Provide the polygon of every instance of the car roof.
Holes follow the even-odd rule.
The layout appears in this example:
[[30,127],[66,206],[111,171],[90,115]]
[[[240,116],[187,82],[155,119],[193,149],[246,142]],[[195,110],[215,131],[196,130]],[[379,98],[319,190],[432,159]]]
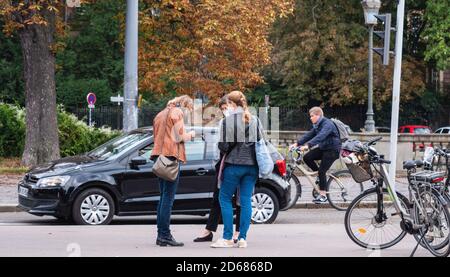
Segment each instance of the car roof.
[[429,126],[421,125],[404,125],[402,126],[398,127],[400,128],[430,128]]
[[[211,132],[213,133],[218,131],[218,127],[213,127],[207,126],[209,127],[203,126],[191,126],[187,125],[186,127],[185,125],[185,129],[190,130],[195,130],[196,132],[200,132],[200,131],[204,133],[207,132]],[[134,134],[132,133],[153,133],[153,127],[151,126],[144,126],[146,127],[141,127],[133,130],[128,133]]]

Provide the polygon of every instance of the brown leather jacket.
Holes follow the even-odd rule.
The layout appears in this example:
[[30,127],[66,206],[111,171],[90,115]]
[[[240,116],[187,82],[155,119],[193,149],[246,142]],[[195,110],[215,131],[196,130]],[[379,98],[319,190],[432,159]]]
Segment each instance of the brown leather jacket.
[[[178,159],[184,163],[186,160],[185,147],[184,142],[192,139],[191,134],[185,132],[183,113],[181,109],[176,107],[169,107],[158,113],[153,122],[154,147],[152,151],[152,158],[155,158],[161,154],[165,156],[178,157]],[[166,117],[167,119],[167,125],[166,122]],[[168,117],[169,110],[170,112]]]

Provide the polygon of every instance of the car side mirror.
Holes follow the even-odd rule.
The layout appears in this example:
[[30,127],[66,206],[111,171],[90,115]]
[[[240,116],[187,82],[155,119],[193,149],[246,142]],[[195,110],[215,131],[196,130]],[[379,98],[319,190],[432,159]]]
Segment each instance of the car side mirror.
[[140,156],[137,157],[133,158],[132,158],[130,163],[132,167],[136,167],[140,165],[144,165],[147,164],[147,160],[144,158]]

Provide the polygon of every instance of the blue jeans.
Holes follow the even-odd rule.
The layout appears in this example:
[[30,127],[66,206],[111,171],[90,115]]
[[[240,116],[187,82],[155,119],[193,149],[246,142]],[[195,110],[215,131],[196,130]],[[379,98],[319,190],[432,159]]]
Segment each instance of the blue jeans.
[[158,177],[160,190],[160,200],[158,204],[157,211],[157,220],[158,238],[165,239],[171,239],[170,223],[171,213],[174,200],[179,181],[179,174],[177,178],[174,182],[167,181]]
[[219,197],[224,227],[224,231],[223,238],[231,241],[233,233],[233,216],[232,197],[238,187],[240,188],[240,203],[241,207],[240,224],[240,230],[239,239],[246,239],[247,233],[250,225],[252,212],[251,201],[252,194],[258,177],[258,166],[236,165],[227,165],[224,170],[223,175],[223,181],[221,185]]

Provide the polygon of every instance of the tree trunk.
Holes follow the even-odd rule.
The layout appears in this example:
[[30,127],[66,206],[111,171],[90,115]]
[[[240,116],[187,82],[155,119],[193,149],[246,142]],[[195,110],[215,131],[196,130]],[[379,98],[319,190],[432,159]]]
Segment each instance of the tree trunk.
[[19,31],[21,45],[24,63],[23,62],[25,86],[26,124],[26,134],[25,145],[21,163],[26,166],[34,166],[60,157],[57,118],[56,101],[55,78],[55,57],[50,47],[54,44],[55,22],[55,15],[48,12],[45,16],[48,22],[47,26],[34,24],[28,25]]

